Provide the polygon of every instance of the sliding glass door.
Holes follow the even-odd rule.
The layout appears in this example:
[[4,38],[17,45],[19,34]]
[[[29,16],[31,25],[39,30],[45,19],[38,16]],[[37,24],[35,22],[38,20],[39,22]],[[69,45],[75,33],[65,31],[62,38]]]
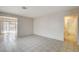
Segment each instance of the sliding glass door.
[[17,18],[10,17],[0,16],[0,36],[1,36],[5,46],[9,51],[12,47],[13,49],[14,44],[15,46],[15,41],[17,37]]

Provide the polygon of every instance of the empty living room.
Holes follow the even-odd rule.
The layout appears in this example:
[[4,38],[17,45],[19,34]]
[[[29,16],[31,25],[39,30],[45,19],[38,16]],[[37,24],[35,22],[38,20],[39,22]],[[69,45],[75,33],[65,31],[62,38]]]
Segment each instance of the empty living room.
[[79,50],[79,24],[78,26],[79,22],[79,7],[77,6],[0,6],[0,52],[78,52]]

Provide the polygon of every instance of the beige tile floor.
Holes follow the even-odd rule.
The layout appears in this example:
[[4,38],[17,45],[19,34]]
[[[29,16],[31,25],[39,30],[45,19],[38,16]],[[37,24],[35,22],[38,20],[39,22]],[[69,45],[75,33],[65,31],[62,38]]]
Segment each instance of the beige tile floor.
[[36,35],[32,35],[25,37],[21,37],[15,40],[8,39],[4,40],[3,38],[0,38],[0,52],[58,52],[63,51],[63,42],[58,40],[52,39],[47,38]]
[[[4,36],[6,37],[0,36],[0,52],[73,52],[72,50],[68,49],[70,50],[64,50],[64,42],[62,41],[57,40],[53,39],[46,38],[41,36],[36,35],[32,35],[24,37],[16,38],[18,39],[12,38],[16,36],[14,36],[10,34],[9,36],[9,34],[7,35]],[[79,51],[79,47],[77,51],[74,51],[74,52],[78,52]]]

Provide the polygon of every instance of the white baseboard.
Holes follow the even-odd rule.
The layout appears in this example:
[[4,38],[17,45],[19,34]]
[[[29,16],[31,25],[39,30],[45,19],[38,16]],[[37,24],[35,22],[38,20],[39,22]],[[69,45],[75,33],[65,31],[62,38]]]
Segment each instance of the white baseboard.
[[35,35],[43,37],[50,39],[55,39],[55,40],[64,41],[64,40],[65,39],[61,40],[55,38],[52,38],[41,35],[37,34],[33,34]]

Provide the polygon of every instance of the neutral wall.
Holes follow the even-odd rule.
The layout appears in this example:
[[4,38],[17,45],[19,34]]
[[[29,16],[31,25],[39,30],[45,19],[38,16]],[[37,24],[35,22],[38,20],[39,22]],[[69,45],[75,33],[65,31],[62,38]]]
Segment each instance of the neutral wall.
[[35,34],[46,37],[59,40],[64,40],[64,16],[68,14],[64,12],[60,12],[58,13],[49,15],[38,18],[37,17],[34,21],[34,34]]
[[25,36],[33,34],[33,20],[31,18],[19,17],[18,20],[18,36]]
[[78,19],[78,28],[77,37],[77,41],[79,45],[79,16]]
[[14,17],[18,18],[18,37],[21,37],[24,36],[22,37],[33,34],[33,19],[32,18],[20,16],[12,14],[0,12],[0,15],[3,16]]

